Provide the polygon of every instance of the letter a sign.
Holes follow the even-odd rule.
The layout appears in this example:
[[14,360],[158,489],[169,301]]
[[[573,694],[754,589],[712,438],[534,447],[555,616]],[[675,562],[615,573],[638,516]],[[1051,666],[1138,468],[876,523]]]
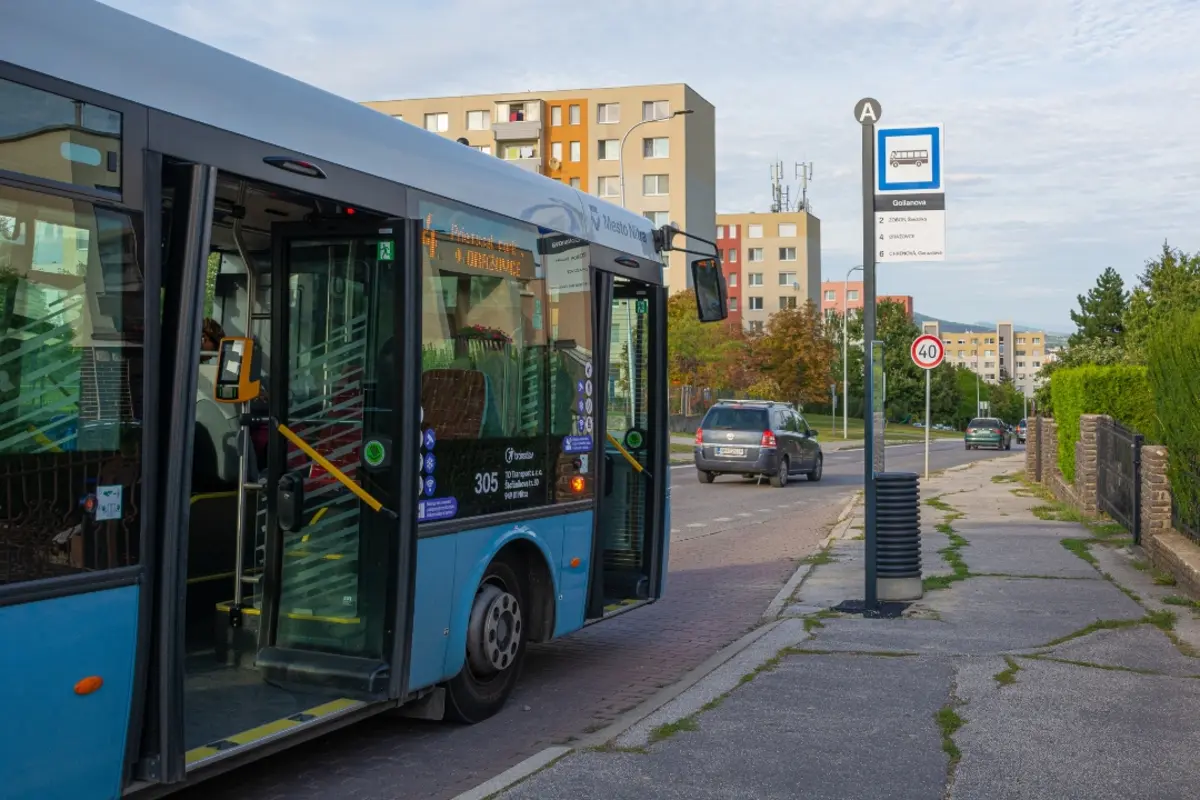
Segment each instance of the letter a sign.
[[874,124],[878,123],[881,117],[881,107],[878,101],[873,98],[868,97],[862,99],[855,104],[854,113],[855,120],[861,124]]

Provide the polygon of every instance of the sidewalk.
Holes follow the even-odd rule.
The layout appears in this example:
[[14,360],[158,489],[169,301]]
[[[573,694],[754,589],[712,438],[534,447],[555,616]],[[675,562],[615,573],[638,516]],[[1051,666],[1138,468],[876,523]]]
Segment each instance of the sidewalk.
[[[830,610],[835,604],[862,598],[861,507],[835,529],[828,548],[812,557],[797,591],[740,651],[664,705],[623,730],[602,731],[589,740],[545,753],[539,766],[549,765],[496,796],[516,800],[641,800],[645,798],[981,798],[1157,798],[1194,798],[1200,785],[1200,611],[1181,605],[1172,587],[1157,585],[1111,526],[1054,521],[1047,503],[1010,477],[1021,467],[1020,455],[950,469],[921,488],[926,595],[893,618],[871,619]],[[497,793],[519,770],[485,789]]]

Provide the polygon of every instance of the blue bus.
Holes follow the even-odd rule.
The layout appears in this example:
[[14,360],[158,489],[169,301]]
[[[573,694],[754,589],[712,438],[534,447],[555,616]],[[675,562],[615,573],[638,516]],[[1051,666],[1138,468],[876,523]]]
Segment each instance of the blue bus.
[[89,0],[41,0],[7,7],[0,30],[0,703],[0,795],[7,800],[81,800],[160,795],[381,711],[473,723],[494,714],[512,693],[528,643],[545,641],[653,601],[663,594],[670,527],[663,252],[688,252],[700,319],[725,318],[725,289],[716,252],[675,245],[682,233],[544,178]]

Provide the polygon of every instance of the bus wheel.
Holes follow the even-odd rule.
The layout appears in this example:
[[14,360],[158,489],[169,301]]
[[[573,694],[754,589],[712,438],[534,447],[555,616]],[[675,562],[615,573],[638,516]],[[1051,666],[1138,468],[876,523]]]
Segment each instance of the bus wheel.
[[524,587],[516,572],[506,561],[496,560],[489,565],[476,593],[468,623],[466,660],[460,673],[447,683],[446,718],[469,724],[477,723],[492,716],[502,708],[516,684],[525,655],[526,645],[524,607]]

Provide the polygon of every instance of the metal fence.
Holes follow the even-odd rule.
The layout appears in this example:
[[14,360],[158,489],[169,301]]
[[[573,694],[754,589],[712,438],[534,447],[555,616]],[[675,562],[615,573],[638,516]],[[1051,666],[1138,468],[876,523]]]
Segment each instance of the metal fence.
[[1174,529],[1200,544],[1200,464],[1191,463],[1190,468],[1177,463],[1172,465],[1171,473],[1172,503],[1172,525]]
[[1140,542],[1141,524],[1141,451],[1144,436],[1110,419],[1100,418],[1097,425],[1097,507],[1123,525],[1132,535],[1135,543]]

